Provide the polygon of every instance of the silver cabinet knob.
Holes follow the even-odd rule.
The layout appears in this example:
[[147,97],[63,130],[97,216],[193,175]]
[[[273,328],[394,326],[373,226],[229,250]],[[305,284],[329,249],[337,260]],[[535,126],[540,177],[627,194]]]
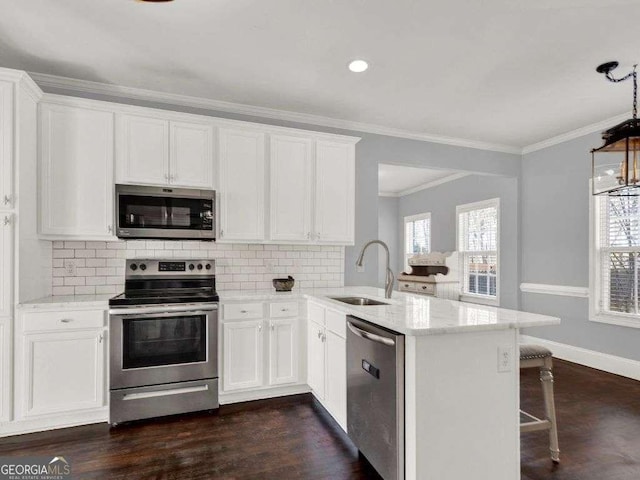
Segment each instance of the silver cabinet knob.
[[169,179],[169,174],[165,173],[164,175],[164,179],[168,181]]
[[98,339],[99,343],[102,343],[103,339],[103,334],[101,333]]
[[108,225],[107,228],[108,232],[111,233],[113,232],[113,227],[112,225]]
[[74,320],[72,319],[61,319],[60,322],[65,323],[70,323]]
[[10,215],[6,215],[4,218],[3,222],[4,226],[7,226],[11,224],[11,217]]
[[262,324],[259,324],[258,329],[260,333],[262,330]]
[[11,200],[12,200],[10,195],[5,195],[3,201],[5,206],[11,204]]
[[275,326],[272,322],[270,326],[270,327],[273,332],[275,330]]
[[317,336],[320,340],[322,336],[322,332],[320,331],[318,331]]
[[245,314],[249,312],[246,310],[240,310],[240,314],[241,313]]

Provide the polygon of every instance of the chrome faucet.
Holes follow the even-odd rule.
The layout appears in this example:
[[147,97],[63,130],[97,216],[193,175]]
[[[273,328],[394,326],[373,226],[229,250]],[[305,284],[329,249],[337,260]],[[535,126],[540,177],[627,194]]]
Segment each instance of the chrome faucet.
[[390,254],[389,249],[386,243],[380,240],[372,240],[365,244],[360,253],[358,258],[356,262],[356,266],[361,267],[363,266],[363,260],[364,254],[367,248],[371,245],[376,243],[381,245],[384,249],[386,253],[386,273],[385,294],[385,298],[391,298],[392,293],[393,289],[394,279],[394,275],[390,268]]

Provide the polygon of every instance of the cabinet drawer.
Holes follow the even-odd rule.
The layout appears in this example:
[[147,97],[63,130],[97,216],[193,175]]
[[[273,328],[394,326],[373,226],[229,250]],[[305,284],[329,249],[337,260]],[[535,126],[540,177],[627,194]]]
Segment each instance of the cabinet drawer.
[[26,313],[22,315],[24,332],[47,331],[60,331],[76,329],[93,328],[103,328],[105,323],[106,312],[102,310],[89,310],[85,311],[38,312],[30,313]]
[[402,282],[399,282],[399,286],[400,290],[405,291],[415,292],[416,291],[416,284],[413,282],[400,281]]
[[341,337],[346,339],[346,314],[339,312],[327,309],[325,312],[326,328]]
[[275,303],[271,303],[269,306],[270,313],[270,317],[276,318],[289,317],[294,317],[298,316],[299,307],[298,306],[298,302],[279,302]]
[[434,295],[435,293],[435,288],[436,288],[434,284],[417,284],[416,287],[416,291],[423,294]]
[[242,304],[225,304],[223,308],[223,316],[224,320],[241,319],[245,319],[262,318],[264,315],[263,303],[246,303]]

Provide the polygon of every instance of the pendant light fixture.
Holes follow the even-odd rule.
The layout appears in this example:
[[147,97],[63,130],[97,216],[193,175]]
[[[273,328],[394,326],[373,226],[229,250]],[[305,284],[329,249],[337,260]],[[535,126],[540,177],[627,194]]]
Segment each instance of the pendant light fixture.
[[604,143],[601,147],[592,150],[592,194],[597,195],[605,194],[620,196],[640,196],[640,121],[637,117],[637,80],[636,65],[634,65],[632,71],[623,77],[619,78],[613,77],[611,73],[618,66],[618,62],[608,62],[597,67],[597,72],[604,74],[609,81],[617,83],[630,79],[633,81],[633,99],[632,118],[621,123],[603,132],[602,136]]

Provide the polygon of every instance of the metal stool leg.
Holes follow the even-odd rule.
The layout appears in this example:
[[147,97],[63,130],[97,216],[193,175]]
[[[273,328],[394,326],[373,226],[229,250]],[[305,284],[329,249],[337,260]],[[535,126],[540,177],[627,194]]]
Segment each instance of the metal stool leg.
[[551,458],[554,463],[559,463],[559,452],[560,454],[558,439],[557,426],[554,397],[553,384],[552,361],[550,356],[549,358],[545,359],[544,365],[540,370],[540,378],[542,387],[545,406],[545,414],[550,423],[549,437],[550,443],[550,450]]

